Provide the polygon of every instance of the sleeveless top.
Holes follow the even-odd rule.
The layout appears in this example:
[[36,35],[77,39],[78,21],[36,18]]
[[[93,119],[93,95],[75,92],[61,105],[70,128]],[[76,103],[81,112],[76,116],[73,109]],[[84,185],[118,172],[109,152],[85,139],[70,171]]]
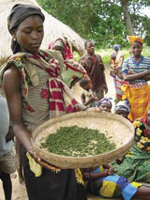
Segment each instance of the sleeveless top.
[[4,66],[1,72],[1,79],[2,81],[2,76],[5,70],[12,64],[16,66],[19,72],[22,81],[21,88],[22,107],[23,117],[24,122],[28,130],[32,133],[35,128],[45,121],[52,118],[59,116],[63,114],[72,112],[76,111],[76,105],[78,102],[74,99],[70,90],[63,81],[61,77],[61,71],[65,66],[62,60],[57,51],[42,51],[40,50],[38,55],[36,55],[25,53],[18,53],[14,55],[8,60],[7,65]]

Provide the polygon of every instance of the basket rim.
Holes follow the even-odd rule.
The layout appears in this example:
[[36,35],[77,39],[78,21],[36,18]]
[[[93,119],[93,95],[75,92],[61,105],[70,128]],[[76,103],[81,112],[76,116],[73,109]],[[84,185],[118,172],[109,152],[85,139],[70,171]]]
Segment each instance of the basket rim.
[[[122,154],[117,151],[126,152],[127,152],[129,148],[126,147],[131,146],[134,140],[134,128],[131,122],[123,117],[116,114],[110,113],[100,113],[84,111],[82,111],[80,112],[72,113],[55,118],[47,121],[42,124],[35,129],[32,134],[31,140],[33,147],[36,151],[37,152],[41,152],[46,156],[50,156],[54,159],[59,159],[65,162],[66,159],[69,161],[67,162],[72,161],[73,163],[78,162],[80,162],[84,160],[86,163],[89,159],[94,160],[101,159],[105,159],[106,156],[110,158],[113,153],[113,158],[120,154]],[[128,126],[128,127],[131,131],[130,132],[132,133],[131,137],[127,138],[126,140],[121,147],[118,148],[111,151],[106,152],[101,154],[84,156],[77,157],[60,155],[52,153],[43,148],[43,149],[36,145],[34,141],[36,138],[36,134],[43,130],[43,127],[48,128],[46,127],[51,126],[63,121],[66,120],[79,117],[90,118],[93,116],[94,117],[98,117],[101,115],[102,118],[103,116],[106,118],[108,117],[113,119],[118,120],[124,123],[124,124]],[[54,164],[55,166],[55,162],[50,164]]]

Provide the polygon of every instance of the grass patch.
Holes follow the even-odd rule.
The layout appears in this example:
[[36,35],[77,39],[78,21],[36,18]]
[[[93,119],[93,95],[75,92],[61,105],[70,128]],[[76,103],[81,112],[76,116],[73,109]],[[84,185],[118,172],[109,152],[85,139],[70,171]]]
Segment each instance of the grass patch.
[[[100,55],[101,55],[101,56],[103,60],[104,64],[109,64],[110,62],[110,56],[113,51],[112,49],[96,49],[96,53]],[[150,57],[150,52],[148,47],[144,47],[142,53],[143,57],[144,56]],[[123,54],[124,54],[125,59],[129,57],[130,57],[129,49],[122,49],[119,51]],[[72,53],[74,54],[74,58],[77,62],[80,58],[80,57],[77,52]]]

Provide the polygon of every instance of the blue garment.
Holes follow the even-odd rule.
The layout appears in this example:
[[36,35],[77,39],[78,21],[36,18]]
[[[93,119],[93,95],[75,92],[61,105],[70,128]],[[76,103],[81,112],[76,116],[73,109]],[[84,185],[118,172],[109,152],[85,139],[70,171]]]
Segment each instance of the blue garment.
[[[137,62],[136,63],[134,59],[133,58],[133,57],[128,58],[123,62],[122,69],[122,74],[124,74],[128,73],[129,70],[131,70],[136,73],[140,73],[144,71],[150,70],[150,58],[149,58],[142,56],[141,55],[141,59]],[[143,79],[137,79],[139,80],[129,81],[127,82],[132,83],[147,82]]]
[[[135,194],[137,190],[137,188],[142,184],[130,183],[123,177],[119,176],[115,174],[112,175],[109,175],[105,177],[102,177],[98,179],[90,181],[90,183],[88,183],[88,190],[90,190],[91,188],[92,193],[98,195],[97,191],[98,193],[99,191],[99,196],[108,197],[118,197],[122,195],[125,200],[130,200]],[[101,168],[97,168],[97,169],[91,172],[92,173],[97,173],[101,172]]]
[[12,149],[13,142],[11,141],[10,141],[6,143],[6,136],[8,132],[9,128],[9,113],[7,105],[7,103],[4,97],[0,96],[0,156],[2,156],[7,153],[11,151]]

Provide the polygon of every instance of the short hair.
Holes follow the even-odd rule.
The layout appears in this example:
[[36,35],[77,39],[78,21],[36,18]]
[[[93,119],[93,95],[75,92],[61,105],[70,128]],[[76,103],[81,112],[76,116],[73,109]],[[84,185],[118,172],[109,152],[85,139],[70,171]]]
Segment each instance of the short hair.
[[84,43],[85,50],[87,48],[87,44],[93,42],[90,40],[86,40]]
[[79,84],[82,88],[87,85],[90,81],[89,79],[81,79],[79,83]]

